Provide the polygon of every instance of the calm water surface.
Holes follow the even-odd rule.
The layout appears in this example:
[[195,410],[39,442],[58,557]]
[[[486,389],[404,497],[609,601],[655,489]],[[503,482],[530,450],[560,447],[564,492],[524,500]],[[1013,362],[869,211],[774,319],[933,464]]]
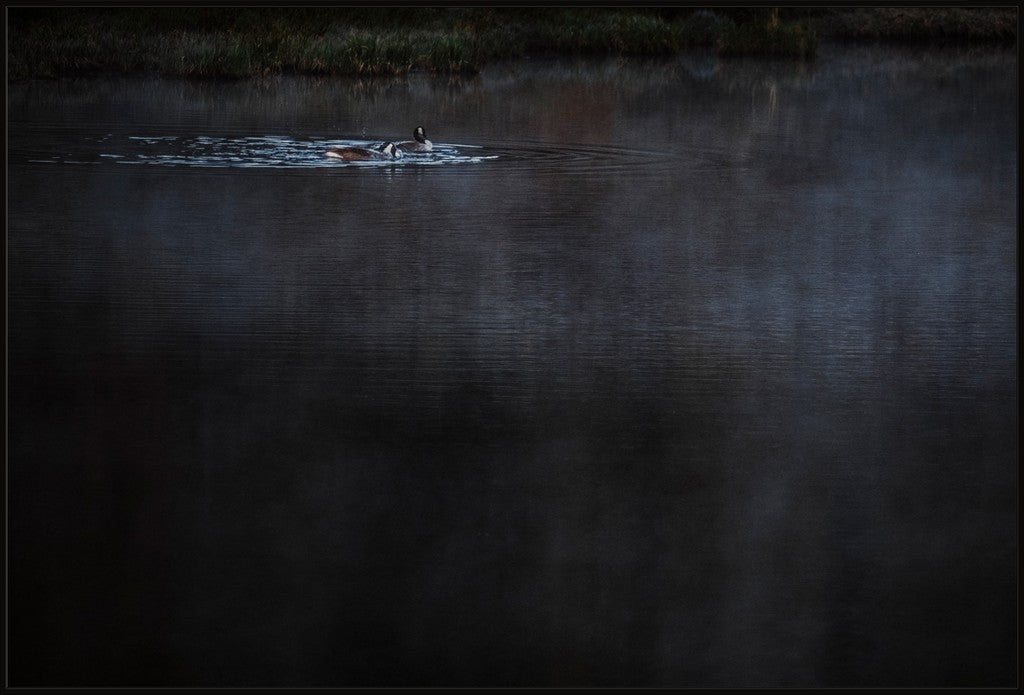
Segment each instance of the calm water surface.
[[[10,672],[12,685],[609,685],[698,686],[1014,685],[1016,677],[1017,426],[1016,263],[1017,62],[1013,52],[825,48],[816,63],[724,61],[696,54],[665,61],[519,61],[461,79],[416,75],[394,81],[288,78],[235,82],[102,78],[9,85],[8,231]],[[408,138],[421,123],[439,150],[397,163],[347,165],[321,157],[324,146]]]

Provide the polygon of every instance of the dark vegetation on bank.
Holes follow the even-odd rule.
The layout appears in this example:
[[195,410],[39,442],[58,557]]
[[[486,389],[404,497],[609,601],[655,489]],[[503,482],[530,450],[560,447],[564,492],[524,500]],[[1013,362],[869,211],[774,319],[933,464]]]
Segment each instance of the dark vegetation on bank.
[[724,56],[746,55],[806,59],[814,56],[819,37],[855,40],[948,41],[1016,41],[1016,8],[644,8],[517,8],[484,6],[452,8],[410,7],[150,7],[114,8],[10,8],[8,18],[8,78],[54,77],[95,72],[146,72],[197,77],[245,77],[289,72],[342,75],[391,75],[420,70],[448,73],[474,72],[490,61],[534,55],[561,54],[666,55],[690,48],[712,47]]

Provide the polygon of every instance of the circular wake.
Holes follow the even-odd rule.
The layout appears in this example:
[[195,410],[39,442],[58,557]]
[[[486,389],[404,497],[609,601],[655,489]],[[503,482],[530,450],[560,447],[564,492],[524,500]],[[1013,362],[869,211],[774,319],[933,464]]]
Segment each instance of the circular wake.
[[432,165],[477,163],[497,157],[473,152],[461,152],[468,146],[435,145],[434,151],[423,153],[407,153],[398,160],[364,161],[344,161],[324,156],[328,147],[375,147],[380,143],[370,141],[314,139],[301,140],[285,136],[253,136],[237,138],[208,136],[185,137],[169,136],[154,137],[130,136],[131,146],[126,153],[105,153],[100,156],[113,159],[122,164],[142,164],[195,167],[288,168],[371,166]]
[[495,142],[478,145],[434,143],[434,151],[404,153],[400,159],[390,160],[347,161],[325,156],[328,148],[350,146],[376,148],[383,140],[312,138],[302,139],[289,136],[270,135],[237,137],[210,135],[117,135],[110,133],[71,141],[65,133],[63,138],[47,138],[54,144],[63,141],[57,151],[45,152],[37,150],[23,152],[28,161],[42,163],[144,165],[169,167],[222,168],[371,168],[471,164],[498,161],[513,169],[550,170],[579,174],[608,170],[659,169],[679,166],[681,157],[691,164],[711,164],[715,158],[708,153],[682,153],[664,150],[644,150],[621,146],[540,142]]

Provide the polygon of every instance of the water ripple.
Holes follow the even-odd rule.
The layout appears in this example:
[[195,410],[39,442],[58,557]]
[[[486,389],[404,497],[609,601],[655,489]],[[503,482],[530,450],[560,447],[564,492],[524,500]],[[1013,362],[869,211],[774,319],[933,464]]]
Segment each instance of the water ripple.
[[196,167],[288,168],[367,166],[426,165],[478,163],[495,157],[491,155],[465,154],[454,146],[439,144],[433,152],[407,155],[400,160],[346,162],[324,157],[327,147],[345,147],[350,146],[374,148],[379,145],[380,141],[309,139],[305,140],[273,135],[236,137],[203,136],[189,138],[163,137],[134,137],[130,139],[144,144],[129,156],[119,159],[119,163]]
[[[530,142],[471,144],[434,143],[434,151],[426,153],[407,153],[399,160],[365,161],[346,161],[325,157],[325,150],[330,147],[378,147],[384,140],[318,138],[300,138],[278,135],[243,136],[205,135],[119,135],[105,133],[75,138],[66,133],[52,133],[44,139],[55,146],[49,151],[34,149],[20,152],[24,161],[42,164],[84,164],[153,165],[165,167],[226,168],[316,168],[433,166],[501,161],[503,166],[536,170],[571,170],[581,173],[672,166],[677,166],[683,157],[681,153],[659,150],[644,150],[618,146],[577,143]],[[714,163],[715,153],[685,153],[686,161]],[[12,150],[17,158],[19,151],[16,143]]]
[[585,171],[605,171],[678,164],[678,154],[663,150],[644,150],[618,146],[574,143],[562,143],[526,142],[507,146],[488,147],[488,151],[493,152],[499,158],[534,170],[538,169],[567,168]]

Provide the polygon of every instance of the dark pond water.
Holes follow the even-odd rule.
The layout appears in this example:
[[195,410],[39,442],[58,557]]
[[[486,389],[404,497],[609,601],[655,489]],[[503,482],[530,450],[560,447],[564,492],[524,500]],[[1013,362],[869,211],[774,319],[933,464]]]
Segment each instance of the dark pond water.
[[[1016,677],[1017,427],[1016,281],[1017,67],[1014,52],[825,48],[816,63],[727,61],[696,54],[665,61],[521,61],[461,79],[420,75],[383,81],[293,78],[232,82],[105,78],[9,84],[8,278],[10,674],[12,685],[555,685],[741,686],[1014,685]],[[394,163],[347,164],[322,158],[325,146],[409,138],[421,123],[438,150]]]

